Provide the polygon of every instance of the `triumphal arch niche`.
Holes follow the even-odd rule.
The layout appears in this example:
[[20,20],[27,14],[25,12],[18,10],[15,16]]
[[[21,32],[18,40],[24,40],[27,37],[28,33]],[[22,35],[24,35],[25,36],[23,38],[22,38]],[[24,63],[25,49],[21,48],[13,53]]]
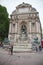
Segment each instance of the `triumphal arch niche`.
[[25,3],[23,3],[19,5],[15,8],[17,9],[13,11],[11,15],[10,21],[9,32],[9,36],[8,37],[11,42],[11,45],[12,43],[14,47],[14,51],[28,51],[32,49],[32,40],[36,37],[38,37],[39,40],[41,40],[41,23],[39,18],[39,14],[36,9],[32,7],[32,5]]

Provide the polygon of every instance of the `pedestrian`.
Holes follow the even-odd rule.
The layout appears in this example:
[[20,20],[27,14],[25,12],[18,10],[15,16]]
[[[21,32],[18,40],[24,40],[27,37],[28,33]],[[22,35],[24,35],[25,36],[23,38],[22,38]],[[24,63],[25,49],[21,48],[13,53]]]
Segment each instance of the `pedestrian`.
[[42,47],[40,46],[39,45],[39,50],[42,51]]
[[36,51],[37,53],[38,49],[36,46]]
[[12,56],[13,52],[13,45],[11,45],[11,50],[10,48],[11,54]]

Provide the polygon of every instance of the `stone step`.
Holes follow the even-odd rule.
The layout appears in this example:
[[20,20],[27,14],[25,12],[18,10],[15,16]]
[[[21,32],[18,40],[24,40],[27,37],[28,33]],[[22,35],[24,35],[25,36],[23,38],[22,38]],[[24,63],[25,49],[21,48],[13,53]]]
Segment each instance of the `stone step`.
[[13,51],[32,51],[32,49],[25,49],[21,48],[23,49],[19,48],[14,48]]
[[13,49],[13,51],[28,51],[32,50],[32,44],[25,44],[21,43],[23,44],[14,44]]

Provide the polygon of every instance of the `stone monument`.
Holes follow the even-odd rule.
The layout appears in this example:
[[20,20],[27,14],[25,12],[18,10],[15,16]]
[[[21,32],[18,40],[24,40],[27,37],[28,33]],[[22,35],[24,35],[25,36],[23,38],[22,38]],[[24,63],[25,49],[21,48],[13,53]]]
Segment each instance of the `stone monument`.
[[10,16],[11,16],[10,20],[9,33],[8,37],[11,42],[12,45],[13,43],[14,49],[12,50],[17,51],[31,51],[32,49],[32,40],[36,37],[38,37],[39,40],[41,40],[41,36],[42,32],[41,23],[39,18],[39,14],[36,9],[32,7],[33,6],[27,3],[24,3],[23,1],[23,3],[17,6],[16,9],[17,10],[14,10]]

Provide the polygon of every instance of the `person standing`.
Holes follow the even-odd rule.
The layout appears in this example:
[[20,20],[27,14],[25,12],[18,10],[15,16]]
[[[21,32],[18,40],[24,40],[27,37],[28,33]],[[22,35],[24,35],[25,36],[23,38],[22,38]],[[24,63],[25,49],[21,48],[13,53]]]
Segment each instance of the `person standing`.
[[11,45],[11,50],[10,48],[11,52],[11,56],[13,53],[13,45]]
[[42,51],[42,47],[40,45],[39,47],[39,51]]

